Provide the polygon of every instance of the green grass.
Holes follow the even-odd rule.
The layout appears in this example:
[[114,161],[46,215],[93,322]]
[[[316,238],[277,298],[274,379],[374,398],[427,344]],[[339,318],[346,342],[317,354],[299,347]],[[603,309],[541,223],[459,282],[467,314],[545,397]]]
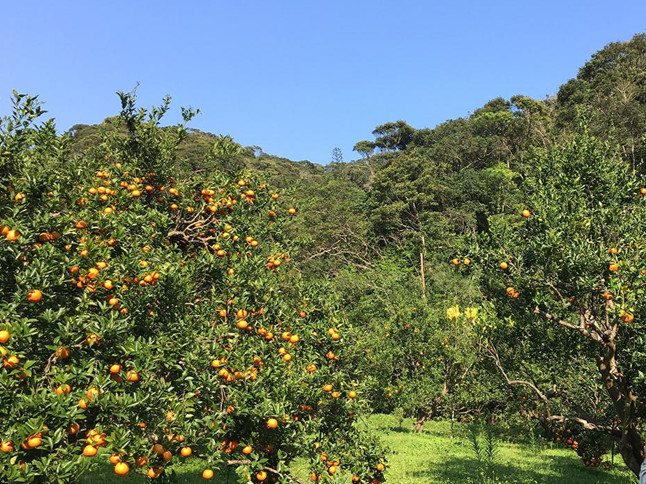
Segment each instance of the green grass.
[[[413,421],[405,420],[401,429],[395,416],[375,415],[369,419],[368,424],[392,451],[388,456],[388,482],[393,484],[478,483],[478,464],[472,451],[466,426],[455,424],[453,438],[449,422],[429,422],[422,434],[413,433]],[[499,483],[538,484],[623,484],[637,481],[623,464],[620,457],[615,457],[615,466],[609,471],[585,467],[575,452],[546,445],[539,448],[521,443],[527,441],[522,435],[512,435],[501,432],[497,439],[498,453],[493,466]],[[200,478],[203,466],[197,459],[190,460],[176,467],[177,481],[188,484],[208,482]],[[116,478],[107,464],[81,482],[85,484],[100,482],[107,484],[115,482],[128,483],[150,482],[140,476],[130,476],[124,479]],[[217,475],[211,482],[218,484],[236,484],[236,475],[232,472],[228,478],[224,474]],[[302,476],[306,475],[304,467],[298,462],[294,471]]]
[[[399,429],[396,419],[390,416],[378,415],[372,417],[370,423],[394,453],[389,458],[389,481],[395,484],[468,483],[477,481],[478,465],[472,450],[466,426],[454,425],[455,436],[451,439],[450,422],[429,422],[422,434],[414,434],[412,421],[405,421],[403,429]],[[533,483],[548,484],[556,483],[579,484],[615,484],[631,482],[632,475],[623,464],[620,457],[615,457],[615,467],[609,471],[586,467],[574,451],[549,447],[538,449],[514,442],[508,437],[498,437],[499,449],[494,468],[500,482],[529,484]]]

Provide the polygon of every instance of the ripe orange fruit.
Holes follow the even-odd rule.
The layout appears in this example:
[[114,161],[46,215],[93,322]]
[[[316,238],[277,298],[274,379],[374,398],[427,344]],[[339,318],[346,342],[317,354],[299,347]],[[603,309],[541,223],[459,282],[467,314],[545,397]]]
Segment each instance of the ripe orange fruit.
[[186,446],[188,447],[183,447],[180,451],[181,456],[183,457],[187,457],[191,455],[192,454],[192,450],[191,447]]
[[465,258],[463,261],[463,262],[465,265],[469,265],[471,261],[469,258]]
[[88,405],[87,401],[84,399],[80,399],[78,403],[78,407],[82,409],[87,409]]
[[457,258],[453,258],[455,259],[452,259],[451,263],[455,266],[459,265],[460,263],[460,262]]
[[152,479],[160,476],[163,470],[163,467],[159,466],[149,468],[147,472],[147,476]]
[[94,334],[89,334],[86,338],[85,340],[87,345],[94,345],[98,344],[99,340],[100,339],[98,335]]
[[268,419],[266,425],[268,429],[275,429],[278,427],[278,423],[277,419],[273,418],[269,418],[271,419]]
[[42,445],[42,440],[41,436],[37,434],[38,435],[33,435],[29,437],[26,441],[26,444],[27,448],[32,449],[36,448]]
[[27,300],[30,302],[38,302],[42,300],[42,296],[43,296],[41,291],[37,289],[34,289],[27,292]]
[[352,390],[348,392],[348,395],[351,400],[352,399],[356,398],[357,394],[357,392],[353,390]]
[[337,471],[337,467],[333,465],[329,467],[328,472],[330,475],[334,475]]
[[618,249],[615,247],[610,247],[609,249],[609,253],[614,255],[618,253]]
[[120,462],[115,465],[114,470],[115,474],[120,476],[124,476],[128,474],[130,469],[128,464],[124,462]]
[[61,359],[65,359],[69,358],[70,354],[70,350],[68,348],[60,346],[56,351],[56,356]]
[[55,393],[58,395],[66,395],[70,393],[71,392],[71,388],[70,385],[66,384],[62,384],[56,388]]
[[18,231],[14,230],[9,230],[6,235],[6,239],[11,242],[16,241],[20,238],[20,235]]
[[376,467],[377,470],[381,472],[385,469],[385,467],[383,463],[378,463]]
[[139,456],[135,458],[135,464],[140,467],[143,467],[147,465],[148,461],[148,460],[147,456]]
[[121,462],[121,457],[118,453],[114,453],[110,456],[109,461],[110,463],[114,465],[119,464],[117,463]]
[[15,369],[18,365],[20,363],[20,359],[16,356],[13,355],[3,360],[3,365],[8,369]]
[[202,476],[204,479],[211,479],[214,477],[214,473],[213,470],[206,468],[208,469],[204,469]]
[[14,450],[14,445],[12,441],[3,441],[0,445],[0,451],[5,452],[3,453],[8,453]]
[[531,213],[530,210],[526,209],[525,209],[521,212],[522,216],[522,217],[526,218],[530,217]]
[[0,344],[5,344],[10,338],[10,332],[6,330],[2,330],[1,332],[0,330]]
[[133,370],[131,370],[127,372],[126,377],[127,381],[132,382],[136,382],[140,380],[140,377],[138,372]]
[[99,389],[95,388],[96,387],[91,387],[86,393],[87,399],[91,401],[95,398],[98,397],[100,393]]
[[160,456],[164,453],[164,447],[160,444],[154,444],[152,448],[152,452]]
[[633,321],[634,320],[634,316],[633,314],[622,311],[622,313],[620,317],[621,320],[628,323]]
[[503,261],[504,262],[501,262],[499,266],[501,270],[507,270],[508,268],[508,263]]
[[111,366],[109,372],[113,374],[117,374],[121,371],[122,367],[120,364],[116,363]]
[[331,384],[326,384],[323,386],[323,390],[324,392],[328,392],[332,391],[333,387],[333,385]]
[[641,195],[642,195],[646,196],[646,187],[642,187],[640,190]]
[[86,445],[83,450],[83,455],[87,457],[91,457],[95,456],[97,452],[97,448],[91,445]]
[[171,460],[173,455],[171,451],[167,450],[162,454],[162,458],[167,462]]
[[256,473],[256,479],[261,482],[265,481],[267,478],[267,472],[263,470],[262,470]]
[[243,448],[242,450],[243,454],[248,455],[252,453],[253,449],[253,447],[249,445],[248,445],[244,447]]
[[612,273],[613,272],[617,271],[619,266],[618,265],[617,263],[610,263],[609,265],[609,269]]

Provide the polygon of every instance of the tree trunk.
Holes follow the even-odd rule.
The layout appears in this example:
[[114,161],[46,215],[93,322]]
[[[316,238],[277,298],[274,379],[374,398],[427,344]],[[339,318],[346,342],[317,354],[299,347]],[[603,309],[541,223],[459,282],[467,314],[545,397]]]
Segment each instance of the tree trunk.
[[421,231],[421,226],[420,228],[421,237],[422,245],[422,249],[420,252],[420,263],[421,285],[421,291],[422,299],[426,302],[426,292],[425,269],[425,261],[426,247],[426,243],[424,235]]
[[421,281],[421,285],[422,299],[426,301],[426,288],[425,275],[424,256],[423,252],[420,252],[420,265]]
[[638,477],[643,459],[642,454],[643,444],[640,433],[634,427],[622,430],[622,438],[618,445],[618,449],[626,465]]
[[616,358],[616,344],[611,340],[603,345],[601,353],[597,361],[597,365],[608,394],[618,415],[621,427],[621,438],[618,443],[618,450],[626,465],[634,474],[638,476],[643,459],[642,452],[644,445],[639,431],[636,417],[639,398],[633,391],[631,382],[618,369]]
[[434,413],[432,409],[428,411],[418,412],[418,416],[414,427],[415,432],[420,433],[422,432],[425,424],[427,420],[431,419]]
[[435,398],[432,404],[430,409],[424,409],[420,408],[417,412],[417,418],[414,429],[418,433],[422,432],[425,424],[427,420],[431,419],[436,413],[439,406],[439,399]]

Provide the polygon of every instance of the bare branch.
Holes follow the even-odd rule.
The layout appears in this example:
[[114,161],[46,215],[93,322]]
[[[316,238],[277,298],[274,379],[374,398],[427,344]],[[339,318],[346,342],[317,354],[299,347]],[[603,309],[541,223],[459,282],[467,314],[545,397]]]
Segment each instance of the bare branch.
[[547,422],[559,422],[563,423],[574,422],[579,424],[586,430],[595,431],[605,433],[620,440],[622,433],[620,429],[612,426],[597,423],[578,417],[569,417],[558,415],[552,415],[547,418]]
[[578,326],[564,320],[555,318],[551,314],[543,311],[537,307],[534,310],[534,314],[538,315],[542,317],[547,320],[555,321],[562,326],[579,332],[588,338],[603,344],[604,342],[600,335],[596,332],[592,331],[588,331],[585,326]]

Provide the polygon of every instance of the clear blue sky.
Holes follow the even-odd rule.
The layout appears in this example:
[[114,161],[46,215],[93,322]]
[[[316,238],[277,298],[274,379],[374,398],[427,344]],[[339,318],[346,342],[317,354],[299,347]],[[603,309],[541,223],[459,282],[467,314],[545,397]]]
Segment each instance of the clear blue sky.
[[[445,120],[467,115],[494,97],[523,94],[541,99],[556,92],[594,52],[610,42],[630,39],[637,32],[646,31],[646,0],[531,1],[333,0],[315,2],[306,0],[152,1],[0,0],[2,51],[0,59],[0,114],[8,114],[11,89],[39,95],[62,131],[77,123],[96,123],[119,110],[116,90],[130,90],[139,80],[139,99],[144,106],[158,102],[166,94],[172,94],[177,114],[181,105],[199,107],[203,112],[190,126],[207,131],[231,135],[243,145],[259,145],[268,153],[325,163],[330,162],[332,149],[338,145],[347,161],[358,156],[351,151],[356,140],[369,139],[373,127],[384,122],[402,119],[417,128],[433,126]],[[177,122],[178,114],[168,120]]]

